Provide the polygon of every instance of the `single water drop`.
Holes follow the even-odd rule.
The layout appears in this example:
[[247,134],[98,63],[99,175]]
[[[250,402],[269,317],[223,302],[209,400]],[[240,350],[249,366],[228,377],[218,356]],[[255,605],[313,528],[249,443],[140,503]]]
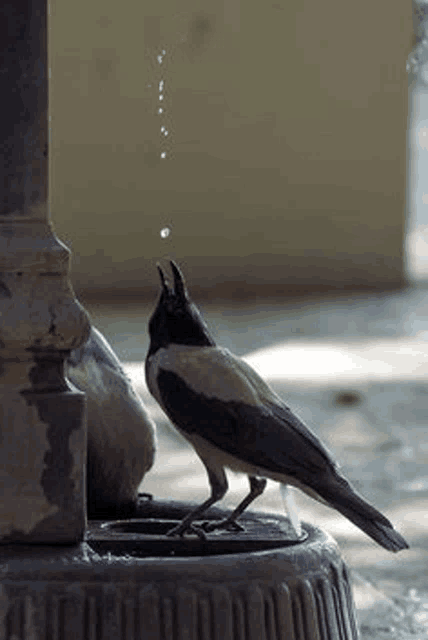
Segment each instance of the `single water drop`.
[[164,152],[161,153],[161,157],[162,159],[166,158],[166,153]]
[[163,91],[164,86],[164,82],[162,79],[159,84],[159,91]]
[[162,56],[158,55],[157,58],[159,64],[161,64],[163,59]]
[[162,126],[161,128],[161,132],[163,132],[165,130],[165,126]]
[[159,115],[161,113],[163,113],[163,108],[159,108],[158,111]]
[[164,132],[164,136],[167,136],[168,135],[168,131],[166,129]]
[[160,234],[161,238],[165,239],[166,238],[170,235],[171,231],[171,228],[167,226],[163,228],[162,228],[160,232]]
[[167,52],[164,50],[162,50],[162,54],[165,54]]
[[162,101],[164,96],[161,94],[159,96],[159,101]]

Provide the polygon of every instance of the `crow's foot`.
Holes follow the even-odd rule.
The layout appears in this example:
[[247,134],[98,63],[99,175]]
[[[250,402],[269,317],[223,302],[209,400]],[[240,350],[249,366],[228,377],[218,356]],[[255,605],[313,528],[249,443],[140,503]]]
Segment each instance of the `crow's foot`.
[[193,534],[198,536],[201,540],[206,540],[206,536],[202,528],[192,524],[185,524],[181,523],[173,528],[166,533],[167,537],[183,537],[187,534]]
[[222,529],[228,531],[237,533],[240,532],[244,532],[245,528],[239,524],[234,520],[226,519],[218,521],[207,521],[201,524],[201,528],[206,532],[210,532]]

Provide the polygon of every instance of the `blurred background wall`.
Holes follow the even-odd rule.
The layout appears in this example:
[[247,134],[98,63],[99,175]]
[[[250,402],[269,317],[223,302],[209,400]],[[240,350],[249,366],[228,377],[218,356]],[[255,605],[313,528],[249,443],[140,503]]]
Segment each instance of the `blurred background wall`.
[[[184,266],[193,291],[214,288],[218,295],[275,294],[294,289],[395,288],[404,284],[403,245],[405,211],[407,98],[406,58],[412,46],[412,2],[390,0],[387,6],[367,0],[354,3],[290,0],[286,2],[181,0],[55,1],[51,5],[50,30],[51,82],[51,215],[57,234],[73,249],[73,281],[77,291],[152,293],[158,278],[153,263],[169,254]],[[171,234],[162,240],[160,230],[169,224]]]

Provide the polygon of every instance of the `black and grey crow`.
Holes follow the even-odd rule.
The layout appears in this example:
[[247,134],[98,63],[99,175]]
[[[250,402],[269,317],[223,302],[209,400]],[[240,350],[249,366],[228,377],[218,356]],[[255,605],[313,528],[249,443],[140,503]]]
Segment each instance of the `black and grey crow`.
[[[409,547],[387,518],[360,497],[341,473],[331,454],[313,432],[305,426],[283,401],[250,366],[227,350],[217,346],[198,310],[189,297],[182,274],[176,264],[170,261],[175,284],[172,288],[158,264],[161,281],[161,296],[149,323],[150,345],[146,361],[146,377],[148,388],[179,432],[191,443],[206,468],[211,488],[211,496],[182,520],[168,535],[181,535],[191,532],[199,534],[219,528],[241,529],[235,520],[266,487],[266,477],[286,485],[294,485],[313,498],[336,509],[386,549],[395,552]],[[192,523],[203,515],[206,509],[224,497],[228,488],[225,467],[247,474],[250,482],[250,492],[226,520],[195,527]]]

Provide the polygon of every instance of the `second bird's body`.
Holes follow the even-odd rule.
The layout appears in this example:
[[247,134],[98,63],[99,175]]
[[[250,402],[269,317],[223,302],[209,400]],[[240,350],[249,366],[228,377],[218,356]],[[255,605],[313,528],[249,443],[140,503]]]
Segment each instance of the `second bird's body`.
[[66,375],[74,385],[86,394],[86,410],[88,434],[86,466],[87,496],[87,509],[89,518],[106,517],[130,516],[134,514],[139,486],[148,470],[153,466],[156,445],[155,436],[155,425],[127,375],[118,357],[100,331],[92,325],[88,339],[81,347],[72,351],[66,361]]

